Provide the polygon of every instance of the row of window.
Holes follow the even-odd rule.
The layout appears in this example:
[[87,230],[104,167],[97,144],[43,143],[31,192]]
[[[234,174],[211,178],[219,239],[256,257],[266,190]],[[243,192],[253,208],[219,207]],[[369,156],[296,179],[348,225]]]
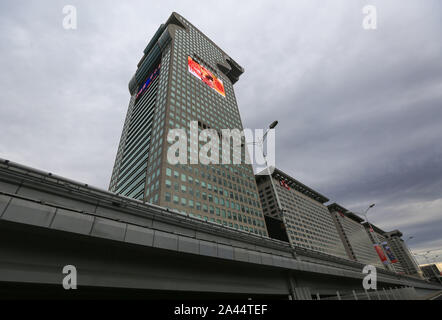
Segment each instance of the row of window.
[[[239,226],[244,225],[245,230],[246,231],[250,230],[257,226],[258,233],[265,236],[265,231],[261,229],[265,229],[264,221],[262,220],[256,219],[227,210],[217,207],[212,206],[214,205],[208,205],[192,199],[188,199],[168,192],[165,192],[165,197],[164,199],[166,203],[171,203],[192,209],[195,209],[199,211],[223,218],[224,219],[218,219],[224,223],[235,223],[228,220],[237,221]],[[204,216],[206,220],[210,218],[208,216]],[[217,218],[212,218],[211,222],[212,221]],[[248,224],[250,226],[247,226],[244,224]]]

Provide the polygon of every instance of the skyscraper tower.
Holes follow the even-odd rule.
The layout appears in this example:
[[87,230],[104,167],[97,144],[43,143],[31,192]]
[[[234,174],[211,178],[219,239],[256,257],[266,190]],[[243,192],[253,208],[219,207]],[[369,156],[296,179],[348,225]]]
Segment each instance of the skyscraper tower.
[[224,129],[243,129],[234,91],[233,85],[244,71],[239,65],[199,30],[177,13],[173,13],[166,23],[161,25],[145,49],[134,76],[129,83],[130,100],[110,183],[109,190],[125,196],[160,205],[197,218],[245,231],[267,236],[267,232],[261,208],[252,166],[243,162],[239,164],[170,164],[167,157],[168,149],[171,145],[167,140],[168,132],[172,129],[185,129],[188,143],[192,141],[191,137],[190,122],[197,123],[198,133],[205,129],[214,129],[219,134]]

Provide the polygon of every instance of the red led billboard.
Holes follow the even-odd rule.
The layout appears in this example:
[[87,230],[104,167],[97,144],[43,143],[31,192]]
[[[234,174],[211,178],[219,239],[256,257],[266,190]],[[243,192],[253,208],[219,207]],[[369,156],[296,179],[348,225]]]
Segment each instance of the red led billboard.
[[188,69],[190,73],[201,80],[214,90],[224,97],[225,97],[225,91],[223,83],[221,79],[219,79],[211,72],[194,60],[189,56],[188,59]]

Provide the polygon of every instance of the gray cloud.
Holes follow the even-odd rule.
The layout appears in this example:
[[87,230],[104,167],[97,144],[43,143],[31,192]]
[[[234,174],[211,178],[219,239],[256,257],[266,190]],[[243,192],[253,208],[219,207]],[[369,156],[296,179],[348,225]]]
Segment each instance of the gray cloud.
[[378,7],[378,31],[364,31],[361,26],[363,1],[328,1],[310,0],[269,2],[235,1],[212,2],[200,1],[135,1],[111,4],[107,1],[70,1],[78,9],[78,29],[70,32],[62,28],[62,2],[20,1],[3,1],[0,5],[0,86],[0,122],[2,130],[0,141],[0,157],[39,168],[104,188],[108,183],[129,98],[127,84],[149,39],[173,10],[181,13],[217,43],[247,70],[235,86],[244,127],[261,128],[273,119],[280,120],[277,130],[277,166],[350,210],[361,211],[371,202],[378,204],[370,213],[372,220],[385,230],[400,228],[405,234],[416,236],[410,245],[419,250],[442,247],[440,236],[442,228],[442,46],[442,4],[438,1],[369,1]]

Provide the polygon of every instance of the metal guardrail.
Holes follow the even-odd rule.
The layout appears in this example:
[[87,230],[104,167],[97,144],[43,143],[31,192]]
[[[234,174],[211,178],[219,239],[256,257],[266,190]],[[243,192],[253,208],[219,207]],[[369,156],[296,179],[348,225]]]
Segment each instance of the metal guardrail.
[[322,297],[318,294],[315,295],[316,300],[415,300],[420,299],[414,287],[402,287],[400,288],[390,288],[386,289],[365,291],[361,292],[359,291],[357,292],[353,290],[351,293],[347,292],[337,291],[335,296],[329,296],[321,298]]

